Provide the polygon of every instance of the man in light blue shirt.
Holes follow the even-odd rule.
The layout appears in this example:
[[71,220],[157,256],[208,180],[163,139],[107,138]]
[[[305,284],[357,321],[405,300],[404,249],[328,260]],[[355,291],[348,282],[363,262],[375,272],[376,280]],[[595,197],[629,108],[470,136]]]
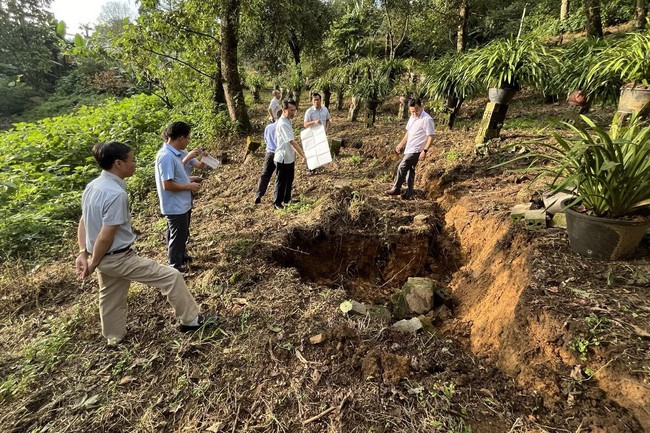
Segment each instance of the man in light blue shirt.
[[200,187],[200,183],[192,182],[185,168],[183,161],[184,151],[189,143],[191,128],[186,122],[174,122],[165,130],[166,141],[157,154],[155,165],[155,177],[161,212],[167,218],[167,229],[166,233],[168,256],[170,265],[182,272],[186,271],[182,264],[190,260],[186,250],[186,245],[189,234],[189,214],[192,207],[192,192],[197,192]]
[[397,170],[396,178],[393,187],[385,192],[388,195],[399,195],[401,192],[401,187],[405,180],[407,184],[407,190],[402,194],[402,198],[409,199],[413,196],[414,190],[415,168],[420,158],[424,160],[433,140],[435,129],[434,122],[430,115],[423,110],[420,99],[416,98],[409,101],[409,107],[410,117],[406,127],[407,132],[396,147],[396,152],[399,153],[404,149],[404,156]]
[[276,149],[274,159],[277,169],[275,187],[274,208],[281,211],[285,205],[291,201],[292,187],[294,176],[294,167],[297,152],[305,160],[304,152],[298,143],[295,138],[291,121],[295,115],[297,107],[295,101],[291,99],[285,99],[282,105],[283,109],[282,114],[276,125]]
[[[272,175],[276,168],[274,161],[276,146],[276,138],[275,138],[277,122],[272,120],[266,127],[264,133],[264,138],[266,145],[266,151],[265,158],[254,202],[256,204],[260,204],[262,198],[266,192]],[[278,110],[276,114],[276,118],[280,118],[282,114],[282,110]]]

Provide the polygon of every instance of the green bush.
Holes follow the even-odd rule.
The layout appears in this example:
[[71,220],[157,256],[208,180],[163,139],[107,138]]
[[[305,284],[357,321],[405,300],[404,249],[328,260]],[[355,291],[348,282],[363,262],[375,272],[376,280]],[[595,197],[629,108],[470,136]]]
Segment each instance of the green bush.
[[0,78],[0,102],[0,115],[12,116],[20,114],[28,108],[33,103],[30,99],[42,96],[42,94],[36,91],[29,86],[22,83],[16,83],[15,81],[8,78]]
[[[46,256],[60,248],[60,241],[67,229],[75,225],[80,213],[79,201],[84,186],[100,172],[90,150],[95,143],[115,140],[124,142],[132,147],[137,156],[139,167],[150,167],[160,144],[159,130],[168,122],[169,113],[158,99],[152,96],[139,95],[119,101],[111,100],[97,107],[82,107],[72,114],[53,118],[46,118],[35,123],[19,123],[11,130],[0,135],[0,191],[0,261],[19,256],[29,260]],[[130,182],[136,186],[134,193],[141,197],[152,187],[152,172],[146,170],[138,170]]]

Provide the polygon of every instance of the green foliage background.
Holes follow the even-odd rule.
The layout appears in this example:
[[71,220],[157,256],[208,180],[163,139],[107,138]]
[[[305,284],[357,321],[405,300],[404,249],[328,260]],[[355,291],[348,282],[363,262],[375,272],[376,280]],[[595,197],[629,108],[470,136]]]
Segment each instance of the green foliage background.
[[119,101],[110,100],[97,107],[82,107],[72,114],[53,118],[47,118],[34,123],[18,123],[13,130],[0,134],[0,212],[0,260],[19,257],[30,260],[55,254],[60,248],[60,240],[67,230],[75,226],[80,213],[80,197],[85,184],[100,172],[91,154],[92,146],[98,142],[118,140],[131,146],[138,158],[139,168],[132,180],[131,194],[143,198],[153,188],[153,175],[151,167],[160,142],[160,131],[169,120],[170,113],[156,96],[139,95]]

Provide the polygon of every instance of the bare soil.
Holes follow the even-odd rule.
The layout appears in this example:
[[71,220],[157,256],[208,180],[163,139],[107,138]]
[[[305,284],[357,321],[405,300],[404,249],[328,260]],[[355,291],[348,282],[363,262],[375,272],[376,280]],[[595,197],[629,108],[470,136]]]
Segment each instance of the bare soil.
[[[418,165],[414,200],[385,196],[400,158],[393,149],[403,134],[403,125],[393,119],[397,104],[385,104],[373,129],[345,121],[345,113],[336,111],[331,136],[343,136],[348,142],[336,160],[311,177],[299,163],[294,184],[296,201],[283,211],[273,210],[270,189],[260,206],[252,204],[263,157],[260,152],[246,157],[244,139],[214,144],[228,151],[231,162],[208,174],[192,215],[190,288],[206,311],[218,312],[222,323],[217,331],[191,336],[178,333],[166,302],[151,288],[134,284],[130,293],[129,336],[117,349],[107,350],[99,332],[96,280],[81,284],[74,279],[70,258],[33,269],[7,264],[0,283],[0,424],[2,432],[243,432],[635,432],[650,431],[650,242],[647,238],[632,260],[606,263],[582,258],[570,249],[563,229],[528,231],[510,222],[509,211],[516,202],[540,199],[525,176],[489,168],[509,155],[502,148],[531,138],[549,138],[548,120],[565,116],[567,105],[543,105],[532,95],[522,95],[512,103],[502,136],[488,156],[475,156],[473,142],[485,100],[468,103],[456,131],[437,131],[434,150]],[[453,293],[451,310],[436,310],[427,316],[433,326],[415,334],[400,333],[381,321],[343,314],[338,305],[347,299],[390,307],[390,299],[410,276],[429,277]],[[142,233],[137,246],[140,254],[164,261],[164,225],[153,206],[134,221]],[[594,117],[603,120],[613,113],[595,107]],[[321,334],[323,342],[313,345],[309,338]],[[257,106],[254,115],[262,120],[264,107]]]

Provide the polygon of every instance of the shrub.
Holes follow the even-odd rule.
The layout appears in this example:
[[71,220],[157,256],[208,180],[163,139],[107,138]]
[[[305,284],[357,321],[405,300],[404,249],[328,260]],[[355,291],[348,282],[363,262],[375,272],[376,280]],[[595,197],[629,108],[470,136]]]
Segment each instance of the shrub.
[[[0,151],[0,260],[20,256],[27,259],[36,259],[60,249],[60,241],[66,230],[75,225],[80,213],[79,200],[85,184],[100,172],[91,154],[91,148],[97,142],[116,140],[130,145],[138,156],[140,166],[150,167],[160,142],[159,129],[168,122],[169,114],[158,99],[151,96],[139,95],[120,101],[110,100],[98,107],[82,107],[70,115],[44,119],[34,123],[18,123],[13,129],[0,135],[2,145]],[[135,191],[142,196],[145,188],[150,187],[151,173],[145,170],[141,173],[137,170],[132,182],[140,187]]]

